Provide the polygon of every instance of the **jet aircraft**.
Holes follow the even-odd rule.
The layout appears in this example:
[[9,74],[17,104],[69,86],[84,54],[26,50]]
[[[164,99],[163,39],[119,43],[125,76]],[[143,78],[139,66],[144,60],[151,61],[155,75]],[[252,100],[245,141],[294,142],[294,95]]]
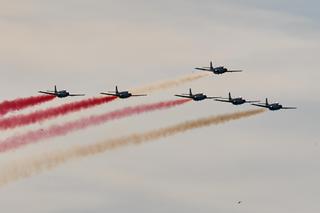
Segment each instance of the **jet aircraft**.
[[225,102],[232,103],[234,105],[240,105],[246,103],[251,103],[260,102],[258,101],[248,101],[241,97],[236,98],[232,98],[231,95],[230,91],[229,93],[228,96],[229,94],[228,98],[216,99],[214,100],[216,101]]
[[116,91],[106,92],[108,93],[103,92],[99,94],[114,96],[118,97],[122,99],[128,98],[131,97],[146,96],[146,94],[133,94],[127,91],[120,91],[119,93],[118,88],[116,85],[115,90]]
[[55,96],[59,98],[64,98],[70,96],[83,96],[86,94],[70,94],[68,91],[64,90],[60,90],[58,91],[56,86],[54,86],[54,91],[39,91],[39,93],[41,93]]
[[272,111],[283,109],[296,109],[296,107],[285,107],[278,103],[273,103],[269,104],[268,101],[267,97],[266,100],[265,104],[259,103],[261,104],[251,104],[255,106],[267,108]]
[[223,66],[215,67],[214,68],[211,60],[210,65],[210,67],[199,67],[195,68],[195,69],[203,71],[207,71],[212,72],[215,74],[222,74],[228,72],[242,72],[242,70],[229,70]]
[[195,101],[201,101],[205,99],[210,99],[221,98],[219,97],[209,97],[202,93],[193,94],[191,88],[189,90],[189,94],[185,94],[177,95],[174,96],[185,98],[189,98],[194,100]]

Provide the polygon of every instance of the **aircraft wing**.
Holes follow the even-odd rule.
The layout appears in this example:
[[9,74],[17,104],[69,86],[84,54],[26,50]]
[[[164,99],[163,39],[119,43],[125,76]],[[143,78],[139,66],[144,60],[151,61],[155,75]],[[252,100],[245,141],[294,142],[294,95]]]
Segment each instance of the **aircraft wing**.
[[39,91],[39,93],[40,93],[51,95],[55,95],[53,96],[57,95],[53,92],[51,92]]
[[208,67],[209,68],[205,67],[199,67],[194,69],[205,71],[210,71],[212,70]]
[[207,97],[207,99],[213,99],[220,98],[222,97]]
[[69,94],[69,96],[85,96],[85,94]]
[[227,70],[227,72],[242,72],[242,70]]
[[174,96],[185,98],[192,98],[192,97],[185,95],[176,95]]
[[268,108],[268,106],[263,104],[250,104],[252,105],[260,107]]
[[297,107],[282,107],[282,109],[297,109]]
[[216,99],[214,100],[216,101],[225,102],[230,102],[228,103],[232,102],[230,100]]
[[246,99],[246,103],[257,103],[261,101],[256,100],[258,101],[247,101]]
[[118,96],[114,93],[107,93],[101,92],[103,93],[99,93],[103,95],[107,95],[116,96],[116,97]]
[[147,94],[136,94],[134,95],[130,95],[133,97],[147,96]]

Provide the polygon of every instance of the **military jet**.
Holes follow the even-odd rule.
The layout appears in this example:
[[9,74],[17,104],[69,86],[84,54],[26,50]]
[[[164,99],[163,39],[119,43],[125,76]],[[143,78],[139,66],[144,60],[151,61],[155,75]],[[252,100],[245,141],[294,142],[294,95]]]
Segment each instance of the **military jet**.
[[99,94],[114,96],[118,97],[122,99],[128,98],[132,96],[132,97],[145,96],[147,95],[145,94],[138,94],[134,95],[127,91],[120,91],[119,93],[118,88],[116,85],[115,90],[116,91],[112,91],[107,93],[103,92]]
[[64,90],[60,90],[58,91],[56,86],[54,86],[54,91],[39,91],[39,93],[41,93],[55,96],[59,98],[64,98],[70,96],[83,96],[86,94],[70,94],[68,91]]
[[222,74],[228,72],[242,72],[242,70],[229,70],[223,66],[215,67],[214,68],[211,60],[210,65],[210,67],[199,67],[195,68],[195,69],[203,71],[207,71],[212,72],[215,74]]
[[233,98],[232,99],[231,94],[229,91],[229,93],[228,96],[229,94],[228,98],[216,99],[214,100],[216,101],[225,102],[232,103],[234,105],[240,105],[246,103],[250,103],[261,102],[259,101],[248,101],[244,99],[241,97]]
[[219,97],[209,97],[202,93],[193,94],[191,88],[189,90],[189,94],[185,94],[177,95],[174,96],[185,98],[189,98],[194,100],[195,101],[201,101],[205,99],[210,99],[221,98]]
[[283,107],[281,104],[277,103],[273,103],[269,104],[268,101],[267,97],[266,100],[265,104],[259,103],[261,104],[251,104],[255,106],[267,108],[272,111],[283,109],[296,109],[296,107]]

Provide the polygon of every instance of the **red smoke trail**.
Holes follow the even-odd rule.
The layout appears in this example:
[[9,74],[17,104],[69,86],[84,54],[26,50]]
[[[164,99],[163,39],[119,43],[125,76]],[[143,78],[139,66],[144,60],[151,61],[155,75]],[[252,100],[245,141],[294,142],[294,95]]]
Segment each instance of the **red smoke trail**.
[[20,98],[13,100],[8,101],[4,101],[0,103],[0,115],[4,115],[8,113],[8,112],[21,110],[31,106],[33,106],[49,101],[54,99],[55,97],[56,96],[46,95],[43,95],[39,96],[35,96],[24,98]]
[[80,130],[88,127],[101,124],[109,121],[126,117],[133,115],[152,111],[157,110],[169,108],[186,103],[191,99],[182,99],[180,100],[176,100],[170,101],[160,102],[149,104],[140,105],[133,107],[128,107],[99,115],[92,116],[85,118],[80,119],[72,122],[68,122],[64,124],[60,125],[54,125],[46,129],[40,129],[33,131],[28,132],[24,134],[19,135],[8,138],[0,142],[0,152],[4,152],[10,150],[18,148],[22,146],[35,143],[42,139],[46,139],[59,136],[62,136],[74,131]]
[[29,114],[23,115],[12,116],[7,118],[1,119],[0,120],[0,130],[4,130],[13,128],[26,125],[31,124],[38,122],[55,117],[61,116],[66,114],[88,108],[106,103],[116,99],[116,97],[100,97],[98,98],[92,98],[80,101],[70,103],[59,106],[37,111]]

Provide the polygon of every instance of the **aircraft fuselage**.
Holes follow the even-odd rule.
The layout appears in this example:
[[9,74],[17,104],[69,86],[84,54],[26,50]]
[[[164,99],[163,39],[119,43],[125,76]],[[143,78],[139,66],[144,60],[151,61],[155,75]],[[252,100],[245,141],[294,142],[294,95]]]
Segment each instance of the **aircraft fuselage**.
[[207,98],[207,96],[203,94],[196,94],[192,96],[192,99],[195,101],[199,101],[203,100]]
[[279,110],[283,108],[283,106],[279,104],[275,103],[276,104],[272,104],[268,105],[268,109],[272,111]]
[[227,70],[227,69],[223,67],[214,67],[216,68],[212,68],[211,71],[215,74],[222,74],[228,71]]
[[240,98],[235,98],[231,100],[231,103],[234,105],[240,105],[245,103],[246,101],[244,99]]
[[128,98],[132,96],[132,94],[127,91],[122,91],[124,92],[120,92],[116,95],[120,98],[123,99]]
[[200,68],[202,67],[198,68],[195,68],[195,69],[203,71],[207,71],[212,72],[215,74],[222,74],[228,71],[228,69],[222,66],[220,67],[208,67]]
[[70,95],[69,92],[68,92],[64,90],[60,91],[59,91],[55,93],[55,96],[59,98],[64,98],[69,96]]

